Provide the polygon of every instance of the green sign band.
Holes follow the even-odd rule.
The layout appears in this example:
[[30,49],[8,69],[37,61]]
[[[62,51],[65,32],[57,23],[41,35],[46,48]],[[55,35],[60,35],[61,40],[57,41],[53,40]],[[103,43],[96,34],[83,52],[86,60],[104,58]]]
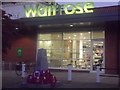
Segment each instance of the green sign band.
[[22,57],[23,55],[23,49],[21,48],[17,48],[17,57]]
[[[55,16],[58,12],[60,15],[64,13],[63,12],[66,14],[76,14],[89,13],[93,13],[94,11],[93,12],[94,4],[93,2],[87,2],[83,5],[84,4],[82,2],[78,2],[76,5],[72,4],[68,4],[64,5],[64,4],[58,6],[55,4],[51,6],[39,6],[39,4],[37,3],[34,9],[33,9],[31,5],[30,6],[28,10],[27,10],[25,5],[24,4],[24,9],[26,17],[35,17],[37,14],[39,17],[50,16]],[[64,9],[62,12],[62,7]],[[68,9],[71,8],[71,10]],[[82,4],[83,6],[82,8]]]

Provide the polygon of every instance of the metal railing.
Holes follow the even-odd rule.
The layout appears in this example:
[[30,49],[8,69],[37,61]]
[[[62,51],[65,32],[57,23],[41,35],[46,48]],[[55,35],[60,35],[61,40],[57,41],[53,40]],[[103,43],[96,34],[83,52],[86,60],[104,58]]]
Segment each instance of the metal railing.
[[[18,63],[6,62],[2,62],[2,69],[3,73],[5,71],[15,71],[17,75],[21,74],[22,68],[22,64]],[[26,73],[30,73],[34,71],[35,69],[35,63],[25,63],[25,71]]]

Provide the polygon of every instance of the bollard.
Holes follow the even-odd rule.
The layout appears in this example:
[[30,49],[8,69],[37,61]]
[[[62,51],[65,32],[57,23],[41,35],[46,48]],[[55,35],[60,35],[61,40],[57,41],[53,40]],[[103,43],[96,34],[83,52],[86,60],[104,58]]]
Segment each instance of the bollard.
[[97,66],[96,73],[96,82],[99,83],[100,81],[100,66]]
[[26,78],[25,77],[25,64],[22,64],[22,79]]
[[22,85],[24,88],[25,83],[25,79],[24,81],[25,77],[25,64],[23,62],[22,67]]
[[72,65],[70,64],[68,64],[68,81],[72,81]]

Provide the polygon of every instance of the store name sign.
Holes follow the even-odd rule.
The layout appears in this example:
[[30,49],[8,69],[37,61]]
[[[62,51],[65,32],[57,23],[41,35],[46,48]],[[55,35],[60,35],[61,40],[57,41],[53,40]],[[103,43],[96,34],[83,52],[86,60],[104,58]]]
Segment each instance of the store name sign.
[[89,13],[93,13],[94,12],[93,7],[94,9],[94,3],[92,2],[87,2],[83,4],[82,2],[78,2],[76,5],[72,4],[68,4],[64,5],[66,4],[58,5],[54,4],[54,5],[47,6],[39,5],[39,3],[36,4],[34,8],[30,5],[28,9],[26,6],[27,5],[24,5],[24,9],[26,17],[33,17],[37,16],[41,17],[48,16],[54,16],[58,14],[59,12],[60,15],[65,14],[69,15],[70,14],[76,14]]

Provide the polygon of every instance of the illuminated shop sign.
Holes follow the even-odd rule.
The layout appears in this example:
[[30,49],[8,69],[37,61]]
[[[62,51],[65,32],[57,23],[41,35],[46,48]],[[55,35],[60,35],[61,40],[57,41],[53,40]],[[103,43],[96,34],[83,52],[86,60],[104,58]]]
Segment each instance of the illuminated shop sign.
[[34,8],[30,5],[28,9],[26,6],[27,5],[24,5],[24,9],[26,17],[33,17],[37,16],[41,17],[48,16],[54,16],[58,14],[56,13],[60,13],[61,15],[64,14],[76,14],[89,13],[93,13],[94,11],[93,12],[94,4],[93,2],[87,2],[83,4],[82,2],[78,2],[76,5],[72,4],[68,4],[64,5],[66,4],[59,5],[57,6],[56,4],[49,6],[38,5],[40,4],[38,2],[35,6],[35,8]]

